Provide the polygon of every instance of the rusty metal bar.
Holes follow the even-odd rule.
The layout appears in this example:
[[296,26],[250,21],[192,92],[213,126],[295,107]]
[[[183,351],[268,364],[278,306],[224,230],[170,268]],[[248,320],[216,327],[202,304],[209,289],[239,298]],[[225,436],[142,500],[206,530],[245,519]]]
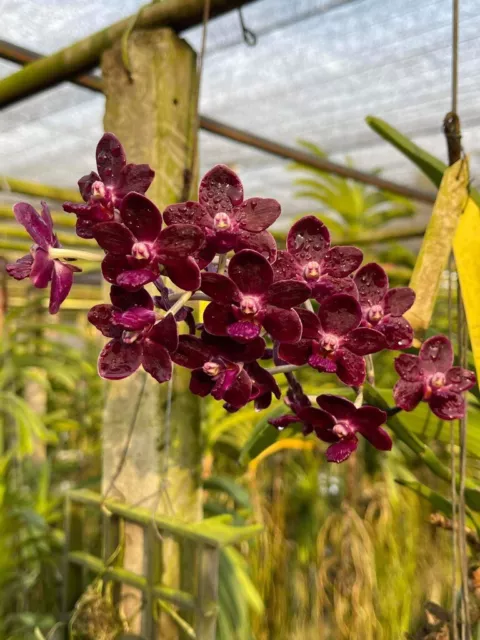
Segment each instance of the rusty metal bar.
[[[422,202],[430,204],[435,201],[435,194],[381,178],[375,175],[342,165],[323,158],[319,158],[311,154],[296,148],[284,145],[217,121],[208,117],[200,115],[200,128],[206,131],[284,159],[292,160],[313,168],[366,184],[406,197]],[[25,65],[42,57],[40,54],[4,41],[0,41],[0,58],[6,59],[21,65]],[[73,83],[96,92],[102,92],[103,88],[101,79],[91,74],[83,74],[68,79]]]

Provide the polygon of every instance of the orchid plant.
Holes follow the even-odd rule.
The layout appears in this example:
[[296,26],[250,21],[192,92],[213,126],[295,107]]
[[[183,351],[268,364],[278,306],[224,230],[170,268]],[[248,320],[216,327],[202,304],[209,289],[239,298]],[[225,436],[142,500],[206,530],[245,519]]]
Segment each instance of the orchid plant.
[[[104,253],[101,266],[103,278],[111,284],[110,304],[97,304],[88,312],[88,320],[109,340],[98,357],[99,376],[111,380],[125,379],[141,367],[160,384],[171,379],[174,364],[191,370],[190,392],[201,397],[209,395],[223,402],[227,411],[234,412],[251,403],[260,411],[282,395],[274,375],[285,374],[289,385],[285,400],[292,413],[269,421],[279,429],[300,422],[305,435],[312,433],[328,444],[327,460],[338,463],[347,459],[358,447],[358,433],[379,450],[390,450],[393,442],[383,426],[388,418],[386,411],[363,404],[362,388],[372,354],[385,350],[403,350],[412,346],[413,330],[403,315],[413,304],[416,294],[408,287],[389,288],[388,277],[380,265],[371,263],[361,267],[363,253],[356,247],[331,247],[329,230],[316,216],[306,216],[290,227],[285,250],[280,250],[268,229],[282,213],[278,201],[268,198],[245,198],[241,179],[226,166],[217,165],[201,179],[198,200],[169,205],[162,214],[145,195],[155,175],[148,165],[127,164],[124,148],[113,134],[107,132],[96,147],[97,171],[81,178],[78,183],[85,204],[65,203],[63,210],[77,214],[77,235],[82,238],[94,238]],[[393,391],[398,410],[412,411],[421,400],[427,402],[435,415],[447,421],[465,416],[464,392],[476,385],[475,374],[453,365],[453,349],[446,336],[434,336],[423,343],[419,356],[400,354],[394,362],[400,378]],[[6,266],[8,274],[19,280],[29,277],[36,288],[50,287],[50,313],[56,313],[70,292],[79,259],[98,259],[98,254],[61,248],[55,233],[48,206],[42,202],[40,214],[28,203],[15,204],[14,216],[30,235],[34,243],[29,254]],[[295,377],[295,369],[308,365],[320,373],[335,373],[342,383],[356,390],[356,402],[325,394],[311,401]],[[208,300],[201,325],[196,323],[188,300]],[[273,358],[275,367],[265,368],[261,363]],[[186,330],[179,333],[178,325],[184,323]],[[167,288],[170,281],[178,291]]]

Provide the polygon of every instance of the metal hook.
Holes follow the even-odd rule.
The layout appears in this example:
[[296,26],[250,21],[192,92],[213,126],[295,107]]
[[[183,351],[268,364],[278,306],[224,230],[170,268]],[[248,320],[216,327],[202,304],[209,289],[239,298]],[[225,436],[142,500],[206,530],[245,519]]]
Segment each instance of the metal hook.
[[249,46],[255,46],[257,43],[257,35],[245,25],[245,24],[241,8],[238,8],[238,12],[241,26],[243,35],[244,42]]

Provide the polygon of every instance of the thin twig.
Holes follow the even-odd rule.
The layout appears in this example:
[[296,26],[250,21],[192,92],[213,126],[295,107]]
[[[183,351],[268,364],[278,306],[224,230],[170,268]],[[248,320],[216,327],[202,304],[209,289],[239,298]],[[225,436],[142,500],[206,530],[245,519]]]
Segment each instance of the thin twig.
[[308,365],[282,365],[266,369],[267,372],[273,375],[283,374],[293,372],[306,367]]

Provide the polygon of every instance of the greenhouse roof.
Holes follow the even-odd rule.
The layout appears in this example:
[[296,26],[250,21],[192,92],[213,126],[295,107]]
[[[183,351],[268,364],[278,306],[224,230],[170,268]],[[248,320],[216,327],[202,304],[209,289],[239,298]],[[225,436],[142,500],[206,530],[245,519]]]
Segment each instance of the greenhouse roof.
[[[210,22],[201,93],[201,114],[291,146],[301,137],[321,145],[337,162],[349,155],[361,170],[383,167],[385,177],[414,186],[428,186],[411,164],[368,128],[363,118],[368,114],[378,115],[410,136],[435,155],[445,159],[446,152],[441,123],[450,106],[451,30],[451,0],[307,0],[258,0],[242,8],[245,25],[257,36],[257,45],[249,46],[245,43],[237,10]],[[103,95],[66,83],[4,109],[0,123],[0,174],[62,186],[73,186],[78,178],[93,167],[95,145],[101,134],[104,105]],[[141,0],[41,0],[2,0],[2,39],[47,55],[130,14],[146,3]],[[306,210],[306,203],[293,198],[292,174],[286,171],[286,161],[203,131],[200,137],[201,162],[203,171],[221,161],[237,168],[249,194],[278,197],[287,215]],[[460,23],[459,111],[462,118],[465,148],[472,156],[473,177],[480,164],[480,117],[476,96],[479,92],[480,14],[476,0],[461,0]],[[198,50],[201,39],[201,26],[184,32],[185,38]],[[0,61],[0,77],[6,77],[19,67],[11,62]]]

